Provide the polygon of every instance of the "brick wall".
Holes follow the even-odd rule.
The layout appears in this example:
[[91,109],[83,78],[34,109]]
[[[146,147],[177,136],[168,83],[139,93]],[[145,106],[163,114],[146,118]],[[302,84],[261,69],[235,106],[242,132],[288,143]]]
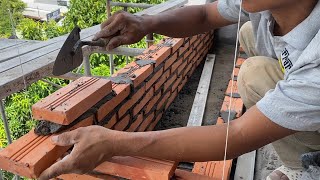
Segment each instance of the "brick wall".
[[[196,68],[205,57],[212,43],[212,34],[208,33],[183,39],[177,38],[166,38],[158,44],[154,45],[147,49],[143,55],[137,57],[136,61],[129,64],[124,68],[118,71],[112,78],[127,78],[132,80],[132,84],[117,84],[113,83],[114,90],[117,97],[122,91],[126,87],[130,88],[130,93],[126,93],[127,96],[121,98],[113,103],[114,109],[107,109],[103,107],[110,107],[111,103],[102,107],[98,114],[103,120],[102,116],[109,117],[113,114],[117,120],[111,121],[105,126],[118,130],[133,131],[139,131],[152,130],[159,120],[164,112],[169,106],[178,94]],[[153,64],[142,64],[143,60]]]
[[[56,92],[37,103],[33,107],[33,116],[39,120],[44,120],[60,124],[65,128],[71,125],[75,127],[87,126],[91,124],[98,124],[113,129],[125,131],[148,131],[153,129],[162,116],[163,112],[167,109],[186,83],[196,68],[205,57],[213,42],[213,32],[210,32],[186,38],[165,38],[159,43],[148,48],[143,55],[136,57],[136,61],[132,62],[121,69],[109,79],[87,78],[89,77],[81,78]],[[37,136],[33,130],[0,152],[0,168],[26,177],[33,178],[38,177],[41,172],[47,168],[66,152],[68,147],[58,147],[50,143],[50,136]],[[40,132],[49,131],[45,128],[42,128]]]

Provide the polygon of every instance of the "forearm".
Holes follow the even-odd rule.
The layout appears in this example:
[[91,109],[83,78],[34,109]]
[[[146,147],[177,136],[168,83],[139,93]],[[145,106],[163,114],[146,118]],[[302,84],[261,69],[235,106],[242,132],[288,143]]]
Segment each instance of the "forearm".
[[[223,160],[226,144],[227,124],[213,126],[195,127],[180,128],[162,131],[153,132],[131,133],[121,133],[121,132],[115,143],[115,155],[124,156],[142,156],[161,159],[165,159],[179,161],[200,161]],[[295,131],[284,128],[272,122],[266,117],[255,107],[254,107],[249,110],[240,118],[230,122],[227,151],[227,159],[231,159],[243,154],[251,151],[289,135],[295,133]]]
[[[135,133],[125,133],[116,144],[118,144],[117,150],[119,156],[140,156],[178,161],[199,161],[218,160],[222,160],[224,156],[224,152],[226,133],[226,125],[220,125],[216,126],[196,127],[184,128],[180,128],[162,131]],[[233,153],[229,153],[231,154],[236,155]]]
[[[152,33],[156,33],[161,34],[172,37],[185,37],[205,32],[222,26],[227,25],[220,22],[223,21],[219,15],[216,9],[216,3],[208,5],[189,6],[168,11],[157,15],[149,16],[145,16],[147,29],[147,32]],[[212,12],[209,15],[210,10]]]

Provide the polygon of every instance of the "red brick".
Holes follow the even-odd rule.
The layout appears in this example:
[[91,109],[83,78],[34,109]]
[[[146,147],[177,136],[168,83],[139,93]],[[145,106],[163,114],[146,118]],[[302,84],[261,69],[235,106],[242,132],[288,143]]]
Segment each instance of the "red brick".
[[171,67],[170,71],[171,73],[171,74],[176,71],[176,70],[181,64],[183,60],[183,56],[180,56]]
[[164,68],[164,70],[168,69],[177,59],[178,57],[178,53],[174,53],[165,63]]
[[[239,68],[235,68],[234,71],[234,76],[237,77],[238,77],[239,71],[240,69]],[[231,76],[232,78],[232,75]]]
[[144,66],[140,68],[135,71],[134,72],[135,78],[131,78],[133,82],[134,88],[138,87],[141,83],[145,81],[145,80],[153,71],[153,69],[151,65],[148,65]]
[[44,120],[64,125],[68,125],[71,123],[94,105],[104,97],[110,93],[111,93],[112,85],[110,81],[105,79],[101,79],[90,77],[82,77],[57,91],[32,106],[33,118],[40,120]]
[[195,64],[189,63],[184,72],[183,73],[183,77],[185,77],[194,65]]
[[166,37],[161,41],[159,42],[161,43],[165,42],[164,43],[171,46],[172,50],[171,54],[172,53],[173,53],[177,51],[180,47],[181,46],[182,46],[184,42],[184,38],[176,38]]
[[243,52],[244,54],[244,50],[243,47],[240,46],[239,48],[239,52]]
[[132,80],[134,88],[138,87],[141,83],[145,81],[148,76],[153,72],[153,65],[148,65],[141,67],[135,62],[131,62],[123,68],[118,71],[111,77],[115,77],[121,74],[127,74],[128,78],[129,76],[131,80]]
[[202,44],[202,39],[200,40],[199,38],[194,44],[193,49],[195,49],[196,50],[198,46],[201,46]]
[[201,39],[201,42],[203,40],[206,34],[207,33],[201,33],[203,34],[198,34],[198,39]]
[[168,109],[171,104],[177,96],[178,95],[178,91],[176,88],[176,90],[172,92],[165,107],[165,109]]
[[144,96],[140,102],[139,100],[139,103],[135,105],[135,107],[133,109],[133,116],[137,115],[144,106],[146,106],[146,105],[153,96],[154,94],[154,90],[152,87]]
[[[190,72],[189,77],[191,77],[195,70],[198,65],[198,64],[195,66],[193,66],[189,72]],[[200,61],[197,62],[197,64],[199,62],[200,64]]]
[[130,128],[126,131],[130,132],[134,132],[139,126],[142,122],[143,122],[144,118],[142,113],[138,115],[135,120],[130,126]]
[[[68,150],[71,146],[64,147],[55,145],[51,142],[51,136],[39,136],[34,133],[34,130],[31,131],[8,146],[0,151],[0,169],[2,169],[28,178],[35,179],[46,169],[50,166]],[[91,116],[77,124],[73,127],[66,131],[70,131],[82,127],[92,125],[93,121],[93,116]]]
[[116,125],[115,125],[113,129],[116,130],[122,131],[123,130],[127,127],[130,121],[130,117],[131,119],[130,115],[126,115],[124,118],[120,119]]
[[173,176],[178,164],[172,161],[161,160],[157,160],[148,158],[136,157],[130,157],[114,157],[98,166],[94,171],[100,174],[106,174],[127,179],[138,180],[168,180]]
[[158,94],[152,97],[152,98],[148,103],[145,109],[145,112],[146,114],[150,112],[151,109],[155,106],[157,101],[159,100],[161,96],[161,92],[158,93]]
[[206,34],[204,41],[205,42],[209,41],[211,37],[209,34]]
[[153,121],[155,114],[154,112],[152,113],[147,117],[146,117],[140,126],[138,130],[140,132],[141,132],[145,131],[149,124]]
[[182,81],[182,82],[178,87],[178,91],[180,92],[186,83],[187,83],[188,79],[186,76]]
[[227,96],[225,96],[222,106],[220,111],[227,111],[227,112],[229,111],[230,101],[231,100],[232,100],[231,103],[231,111],[235,111],[237,113],[237,117],[240,117],[242,115],[243,109],[243,102],[241,98],[231,98]]
[[154,84],[155,90],[155,92],[157,92],[168,78],[170,74],[170,71],[165,71],[158,82],[156,82],[155,86]]
[[173,83],[177,78],[177,74],[172,74],[170,78],[165,82],[164,87],[164,92],[166,92],[166,91]]
[[186,67],[188,63],[188,61],[185,61],[185,62],[181,64],[178,68],[178,75],[180,75],[183,70],[185,70]]
[[196,35],[191,37],[190,38],[190,44],[193,44],[198,38],[198,36]]
[[179,49],[179,54],[177,55],[181,56],[185,51],[186,53],[186,51],[189,47],[189,45],[183,45],[185,46],[181,46]]
[[174,83],[172,87],[172,92],[176,90],[179,85],[182,81],[183,77],[181,76],[179,76]]
[[98,121],[100,121],[107,115],[116,107],[129,96],[130,92],[130,85],[128,84],[113,84],[113,91],[116,95],[110,100],[101,106],[98,110],[97,117]]
[[145,85],[146,85],[146,88],[147,90],[150,89],[151,85],[152,87],[156,81],[159,80],[163,73],[163,67],[161,68],[154,74],[153,74],[151,79],[147,81]]
[[240,68],[240,67],[243,63],[245,60],[244,58],[238,58],[236,62],[236,67],[239,68]]
[[113,115],[106,125],[103,126],[107,128],[110,129],[117,123],[118,119],[117,120],[117,115],[115,115],[117,114]]
[[144,95],[145,91],[145,86],[142,87],[134,93],[130,99],[122,105],[118,112],[119,118],[121,118],[135,103]]
[[189,57],[188,62],[189,63],[191,63],[195,61],[195,59],[194,59],[196,55],[196,51],[193,50]]
[[160,110],[165,104],[169,97],[171,93],[170,91],[168,92],[164,95],[161,97],[161,101],[157,104],[157,110]]
[[[200,162],[196,162],[192,171],[195,174],[203,175],[212,178],[210,179],[228,180],[231,172],[232,160],[227,160],[225,164],[224,163],[223,161],[218,161]],[[223,169],[225,169],[225,176],[223,179]]]
[[196,62],[200,60],[201,55],[198,53],[197,53],[194,59],[194,62]]
[[184,55],[185,60],[188,56],[189,58],[189,56],[194,50],[192,48],[188,48],[190,49],[184,54]]
[[168,56],[170,56],[172,48],[171,47],[161,46],[161,43],[163,43],[164,42],[160,42],[160,44],[157,45],[153,45],[146,50],[145,50],[143,55],[140,55],[135,58],[139,59],[150,60],[155,60],[156,62],[155,67],[156,67],[162,63]]
[[163,113],[159,113],[161,114],[158,114],[155,120],[153,120],[155,121],[151,123],[148,128],[147,131],[152,131],[158,123],[162,117]]
[[[232,92],[235,93],[239,93],[238,90],[237,81],[234,81],[233,83],[233,87]],[[226,94],[230,94],[231,92],[232,84],[232,80],[230,80],[226,91]]]
[[200,52],[203,50],[204,46],[203,42],[202,42],[196,47],[196,51],[201,54]]

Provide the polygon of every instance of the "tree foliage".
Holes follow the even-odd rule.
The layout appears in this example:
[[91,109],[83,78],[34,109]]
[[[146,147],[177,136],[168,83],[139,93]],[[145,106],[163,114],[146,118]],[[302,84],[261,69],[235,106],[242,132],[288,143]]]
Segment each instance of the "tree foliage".
[[[14,25],[18,24],[23,17],[22,12],[25,7],[25,4],[20,0],[0,0],[0,39],[1,37],[5,38],[11,36],[13,31],[12,29],[12,25]],[[9,11],[11,12],[12,16],[12,21],[10,16]]]
[[63,27],[58,25],[54,20],[52,20],[48,22],[42,22],[31,20],[33,19],[23,18],[17,28],[18,30],[21,34],[24,39],[33,40],[46,40],[66,34],[67,32]]

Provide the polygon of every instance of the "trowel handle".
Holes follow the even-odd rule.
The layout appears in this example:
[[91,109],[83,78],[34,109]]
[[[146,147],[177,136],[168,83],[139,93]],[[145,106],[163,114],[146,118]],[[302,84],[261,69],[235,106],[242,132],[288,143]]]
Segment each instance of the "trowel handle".
[[106,47],[108,44],[110,40],[110,38],[106,39],[105,38],[101,38],[95,41],[82,41],[83,45],[96,46],[102,47]]

